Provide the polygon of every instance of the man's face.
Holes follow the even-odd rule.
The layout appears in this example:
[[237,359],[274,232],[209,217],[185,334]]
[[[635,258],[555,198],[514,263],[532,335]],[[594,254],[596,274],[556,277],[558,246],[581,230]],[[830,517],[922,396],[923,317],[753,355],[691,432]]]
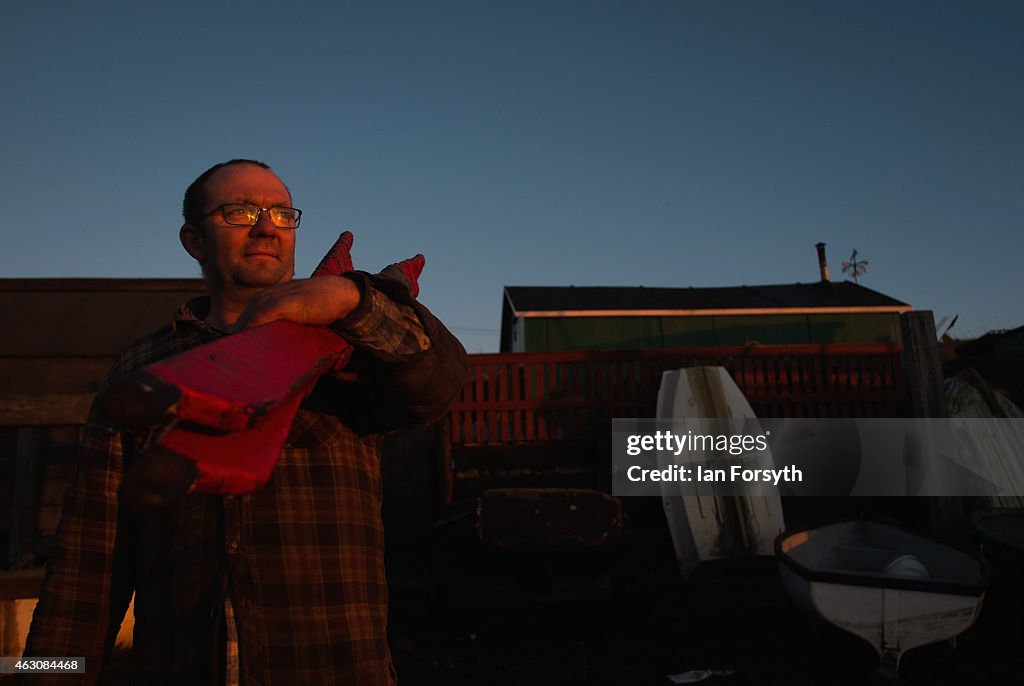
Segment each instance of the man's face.
[[[273,225],[267,212],[262,212],[254,226],[234,226],[226,223],[221,212],[215,212],[200,222],[198,229],[200,255],[192,254],[202,263],[205,275],[213,289],[252,288],[264,288],[290,280],[294,277],[295,229],[279,229]],[[248,203],[264,208],[279,206],[292,206],[291,197],[281,180],[272,172],[255,165],[242,163],[223,167],[208,178],[203,187],[203,215],[226,203]]]

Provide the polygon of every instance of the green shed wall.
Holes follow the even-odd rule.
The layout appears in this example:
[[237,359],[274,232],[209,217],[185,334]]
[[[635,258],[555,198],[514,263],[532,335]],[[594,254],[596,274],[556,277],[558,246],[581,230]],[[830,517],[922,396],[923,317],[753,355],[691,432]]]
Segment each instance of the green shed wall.
[[899,314],[893,313],[827,314],[654,317],[571,317],[525,318],[518,323],[514,350],[531,352],[582,349],[611,349],[740,346],[754,342],[766,345],[777,344],[900,342]]

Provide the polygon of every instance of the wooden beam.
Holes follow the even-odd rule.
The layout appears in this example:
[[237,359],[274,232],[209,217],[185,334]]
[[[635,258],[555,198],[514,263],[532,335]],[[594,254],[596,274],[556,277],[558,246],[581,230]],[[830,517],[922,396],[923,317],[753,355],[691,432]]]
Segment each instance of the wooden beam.
[[52,291],[59,292],[85,292],[108,291],[129,293],[136,292],[159,292],[178,291],[193,292],[200,294],[207,292],[204,280],[200,278],[5,278],[0,280],[0,292]]
[[0,393],[0,426],[17,426],[80,425],[85,423],[94,395],[90,393],[71,394],[27,395],[22,394]]
[[917,311],[901,315],[901,324],[903,343],[903,364],[905,371],[913,416],[931,418],[948,418],[948,410],[943,382],[942,368],[932,311]]
[[642,317],[663,316],[667,317],[698,316],[736,316],[845,314],[883,313],[892,314],[900,314],[912,311],[912,307],[908,305],[898,306],[843,306],[809,307],[741,308],[654,309],[604,309],[582,310],[549,310],[515,311],[514,316],[518,318],[618,317]]
[[44,574],[44,568],[38,567],[33,569],[10,571],[0,571],[0,600],[8,600],[26,598],[37,598]]
[[[949,416],[943,380],[942,369],[932,311],[920,311],[901,315],[901,325],[903,341],[903,362],[913,416],[928,418],[945,418]],[[963,498],[957,497],[928,497],[928,508],[931,534],[943,542],[966,549],[970,544],[966,523],[966,516]]]
[[[10,536],[8,551],[8,565],[17,567],[25,563],[24,557],[31,558],[36,531],[37,505],[39,487],[40,455],[40,429],[35,427],[22,427],[17,430],[17,439]],[[31,531],[24,531],[31,526]]]
[[624,349],[614,350],[576,350],[506,353],[481,353],[469,355],[470,367],[504,363],[517,364],[533,362],[571,362],[578,361],[601,362],[645,360],[707,359],[712,360],[740,357],[808,356],[865,354],[869,355],[898,354],[902,347],[897,343],[824,343],[820,344],[783,344],[736,346],[717,346],[678,348]]

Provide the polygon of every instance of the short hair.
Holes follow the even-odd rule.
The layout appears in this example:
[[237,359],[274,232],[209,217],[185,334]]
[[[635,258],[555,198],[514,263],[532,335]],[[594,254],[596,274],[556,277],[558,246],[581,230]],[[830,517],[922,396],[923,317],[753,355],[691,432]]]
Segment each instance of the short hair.
[[[204,200],[203,187],[210,176],[223,167],[239,164],[250,164],[260,167],[269,171],[273,171],[270,166],[263,162],[255,160],[242,158],[236,158],[228,161],[216,164],[205,171],[190,184],[185,193],[182,208],[183,217],[185,222],[194,226],[198,225],[202,218],[202,211]],[[286,191],[290,192],[285,185]]]

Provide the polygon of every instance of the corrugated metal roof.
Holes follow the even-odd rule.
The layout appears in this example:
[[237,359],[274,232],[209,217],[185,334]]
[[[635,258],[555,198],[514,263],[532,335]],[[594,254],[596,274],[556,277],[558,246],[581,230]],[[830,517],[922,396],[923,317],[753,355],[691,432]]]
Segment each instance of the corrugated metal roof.
[[517,317],[528,313],[610,311],[645,311],[740,310],[790,308],[890,308],[911,309],[908,304],[851,282],[696,288],[600,287],[588,286],[506,286],[505,294]]
[[202,279],[0,279],[0,357],[107,356],[119,354],[134,340],[169,323],[179,305],[206,292]]

